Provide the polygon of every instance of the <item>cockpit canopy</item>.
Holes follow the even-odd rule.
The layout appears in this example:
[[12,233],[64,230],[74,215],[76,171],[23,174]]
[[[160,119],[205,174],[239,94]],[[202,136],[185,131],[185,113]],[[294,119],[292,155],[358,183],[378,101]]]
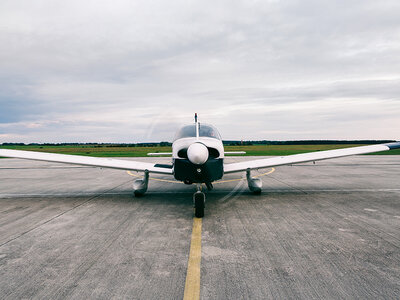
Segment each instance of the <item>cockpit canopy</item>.
[[[213,126],[209,124],[199,123],[199,136],[202,137],[207,137],[214,138],[220,140],[221,140],[221,137],[217,129]],[[175,136],[174,141],[181,138],[194,137],[196,137],[196,131],[195,124],[190,124],[192,125],[185,125],[179,129]]]

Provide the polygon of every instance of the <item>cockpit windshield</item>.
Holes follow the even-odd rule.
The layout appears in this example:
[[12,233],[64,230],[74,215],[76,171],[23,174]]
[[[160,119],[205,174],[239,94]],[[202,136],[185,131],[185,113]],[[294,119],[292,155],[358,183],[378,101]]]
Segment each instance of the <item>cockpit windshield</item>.
[[[209,124],[207,124],[199,123],[199,136],[202,137],[207,137],[214,138],[220,140],[221,140],[221,137],[219,133],[215,127]],[[194,137],[196,137],[196,131],[195,124],[191,124],[193,125],[186,125],[180,128],[175,136],[174,141],[181,138]]]

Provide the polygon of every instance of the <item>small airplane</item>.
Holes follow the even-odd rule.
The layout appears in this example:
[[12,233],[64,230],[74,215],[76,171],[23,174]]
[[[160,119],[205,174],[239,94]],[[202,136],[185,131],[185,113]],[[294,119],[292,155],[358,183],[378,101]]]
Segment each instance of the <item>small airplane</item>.
[[262,182],[260,178],[254,178],[250,175],[252,170],[299,163],[316,161],[353,155],[386,151],[400,148],[400,142],[355,147],[306,153],[268,158],[232,163],[224,163],[224,154],[241,154],[245,152],[225,152],[220,134],[214,126],[198,122],[197,114],[195,114],[194,124],[186,125],[180,128],[176,134],[172,146],[172,153],[149,153],[150,156],[161,155],[172,155],[172,164],[157,164],[146,162],[131,161],[116,159],[81,156],[6,149],[0,149],[0,156],[25,159],[72,164],[136,171],[145,173],[143,179],[134,180],[133,187],[135,196],[144,195],[148,188],[149,173],[172,175],[177,181],[181,181],[187,184],[196,184],[197,190],[193,196],[193,200],[196,217],[200,218],[204,217],[205,195],[201,190],[203,183],[211,191],[213,187],[212,183],[220,179],[226,174],[238,172],[245,172],[249,190],[256,194],[261,194]]

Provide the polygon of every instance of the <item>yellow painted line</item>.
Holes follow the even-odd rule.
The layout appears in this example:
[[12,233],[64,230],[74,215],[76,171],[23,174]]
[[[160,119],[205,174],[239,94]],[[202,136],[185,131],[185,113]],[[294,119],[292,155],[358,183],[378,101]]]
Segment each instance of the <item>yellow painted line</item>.
[[240,181],[246,179],[244,178],[238,178],[236,179],[226,180],[213,182],[213,184],[225,183],[230,182]]
[[272,173],[275,171],[275,168],[271,168],[271,170],[270,171],[259,175],[253,176],[255,178],[271,174]]
[[193,226],[191,240],[190,250],[188,264],[186,279],[184,294],[184,300],[196,300],[200,298],[200,274],[201,252],[201,241],[202,223],[202,219],[194,217],[193,222]]

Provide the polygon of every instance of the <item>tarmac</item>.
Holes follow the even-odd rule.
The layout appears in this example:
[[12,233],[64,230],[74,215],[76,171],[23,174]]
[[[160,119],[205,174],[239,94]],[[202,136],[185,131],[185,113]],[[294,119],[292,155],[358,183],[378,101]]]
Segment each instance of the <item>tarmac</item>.
[[[231,174],[215,185],[213,191],[207,192],[206,208],[201,231],[200,299],[394,299],[400,296],[400,156],[367,155],[261,170],[252,174],[261,176],[264,190],[260,196],[249,193],[243,174]],[[140,173],[13,159],[0,159],[0,299],[183,299],[192,234],[193,219],[192,198],[195,187],[175,182],[172,177],[152,175],[147,195],[138,198],[133,196],[132,183]],[[139,160],[167,163],[169,158],[135,158]],[[228,161],[248,160],[252,157],[231,157]]]

